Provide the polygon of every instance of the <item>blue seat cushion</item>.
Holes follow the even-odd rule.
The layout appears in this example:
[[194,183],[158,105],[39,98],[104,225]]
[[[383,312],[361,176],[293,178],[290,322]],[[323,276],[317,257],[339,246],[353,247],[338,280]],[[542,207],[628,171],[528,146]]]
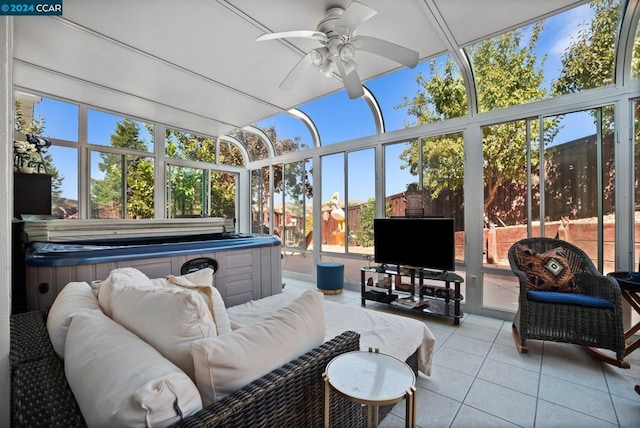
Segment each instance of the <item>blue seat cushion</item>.
[[599,298],[577,293],[567,293],[548,291],[535,291],[529,290],[527,293],[527,298],[531,300],[550,303],[559,303],[576,305],[597,308],[610,309],[614,307],[613,302],[605,299]]

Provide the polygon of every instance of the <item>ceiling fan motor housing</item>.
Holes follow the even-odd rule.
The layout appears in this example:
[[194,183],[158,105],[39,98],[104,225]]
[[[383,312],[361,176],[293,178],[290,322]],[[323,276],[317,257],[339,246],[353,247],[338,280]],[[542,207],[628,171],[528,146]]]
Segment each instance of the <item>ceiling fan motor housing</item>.
[[[338,33],[338,29],[335,28],[335,25],[344,12],[344,9],[339,7],[335,7],[327,10],[326,15],[318,24],[316,28],[317,31],[325,33],[329,39],[335,36],[343,35]],[[348,29],[345,29],[347,33],[348,33]]]

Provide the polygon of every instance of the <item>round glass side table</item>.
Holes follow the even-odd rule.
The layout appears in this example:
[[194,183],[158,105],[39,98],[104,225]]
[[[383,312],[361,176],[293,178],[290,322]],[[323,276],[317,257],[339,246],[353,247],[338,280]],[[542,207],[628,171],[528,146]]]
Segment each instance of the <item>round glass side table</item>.
[[378,427],[378,406],[394,404],[406,399],[406,427],[410,428],[415,427],[415,384],[416,378],[413,371],[407,364],[396,358],[371,349],[367,351],[355,351],[342,354],[331,360],[323,373],[324,385],[324,427],[329,428],[329,397],[332,390],[349,400],[367,406],[369,427]]

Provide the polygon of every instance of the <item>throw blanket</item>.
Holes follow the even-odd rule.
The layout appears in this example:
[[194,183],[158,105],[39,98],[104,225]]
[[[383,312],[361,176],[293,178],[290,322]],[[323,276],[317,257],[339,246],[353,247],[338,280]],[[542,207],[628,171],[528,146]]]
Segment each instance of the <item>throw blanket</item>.
[[[360,342],[361,351],[371,348],[378,348],[380,352],[393,356],[404,361],[418,349],[418,369],[426,375],[430,377],[432,361],[435,345],[435,338],[424,322],[415,319],[394,314],[381,312],[347,304],[341,304],[326,300],[324,301],[326,330],[325,341],[329,340],[346,330],[353,330],[361,335]],[[286,305],[304,291],[298,290],[284,290],[283,293],[252,301],[239,305],[227,308],[232,329],[236,329],[241,327],[260,322],[272,312]]]

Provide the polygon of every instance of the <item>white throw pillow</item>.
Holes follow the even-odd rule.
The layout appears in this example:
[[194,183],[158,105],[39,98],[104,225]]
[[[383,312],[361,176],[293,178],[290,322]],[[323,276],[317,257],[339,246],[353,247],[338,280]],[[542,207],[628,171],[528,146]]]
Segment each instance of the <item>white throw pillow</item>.
[[278,310],[258,324],[247,326],[218,337],[194,341],[191,346],[191,352],[194,360],[196,382],[205,407],[240,389],[247,384],[322,344],[325,336],[324,301],[322,292],[309,290],[286,306]]
[[151,281],[156,285],[169,286],[180,286],[186,289],[193,289],[194,292],[201,292],[211,311],[215,322],[218,335],[225,334],[231,332],[231,326],[225,304],[219,292],[213,285],[213,280],[214,270],[210,268],[206,268],[181,276],[176,276],[170,275],[163,279],[155,279]]
[[144,286],[152,287],[153,285],[150,279],[143,273],[137,269],[128,267],[111,270],[109,276],[98,286],[98,300],[101,307],[105,314],[110,317],[112,316],[111,299],[111,295],[114,288],[119,287]]
[[196,387],[188,376],[167,360],[148,344],[109,318],[101,310],[82,311],[73,316],[69,328],[65,352],[65,374],[88,426],[93,427],[136,427],[167,426],[181,420],[174,406],[178,407],[184,418],[202,409],[202,403]]
[[216,327],[204,298],[198,293],[178,287],[115,287],[112,292],[111,298],[112,318],[148,343],[156,349],[166,358],[172,362],[194,379],[193,359],[190,354],[189,346],[193,340],[216,337]]
[[51,342],[56,353],[60,358],[64,358],[64,351],[66,338],[68,329],[72,316],[79,311],[86,310],[100,309],[98,300],[89,284],[85,282],[70,282],[63,288],[54,301],[47,315],[47,328]]

